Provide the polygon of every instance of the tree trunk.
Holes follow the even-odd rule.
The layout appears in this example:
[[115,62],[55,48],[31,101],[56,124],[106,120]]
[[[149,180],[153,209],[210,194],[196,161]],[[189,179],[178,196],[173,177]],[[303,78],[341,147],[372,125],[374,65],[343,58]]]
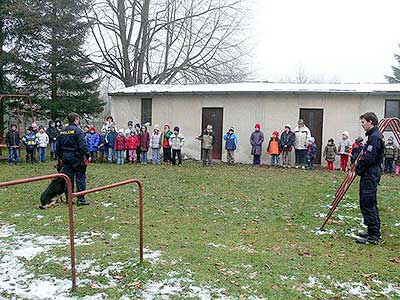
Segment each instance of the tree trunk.
[[141,45],[139,57],[137,79],[137,84],[142,84],[143,82],[143,73],[144,69],[145,57],[146,50],[148,46],[148,36],[149,14],[149,8],[150,0],[144,0],[143,8],[142,12],[141,21],[142,26],[141,39]]
[[[3,48],[5,39],[4,26],[4,17],[0,12],[0,66],[0,95],[3,95],[5,92],[5,81],[4,64],[5,58],[4,60],[4,55]],[[4,134],[4,106],[3,101],[0,101],[0,142],[2,141]],[[3,11],[3,8],[0,9]]]
[[[58,101],[57,96],[58,92],[57,77],[57,48],[56,33],[54,28],[51,28],[51,87],[50,85],[51,93],[51,101],[53,102]],[[57,111],[56,113],[53,109],[51,109],[50,114],[51,119],[54,119],[56,116]],[[56,20],[57,16],[55,7],[53,7],[53,12],[52,12],[54,20]]]
[[126,87],[134,85],[134,82],[130,66],[130,61],[128,47],[129,49],[129,42],[127,38],[126,25],[126,15],[125,0],[118,0],[118,5],[117,9],[118,13],[118,19],[120,36],[122,52],[123,60],[123,65],[124,71],[123,69],[125,79],[124,83]]

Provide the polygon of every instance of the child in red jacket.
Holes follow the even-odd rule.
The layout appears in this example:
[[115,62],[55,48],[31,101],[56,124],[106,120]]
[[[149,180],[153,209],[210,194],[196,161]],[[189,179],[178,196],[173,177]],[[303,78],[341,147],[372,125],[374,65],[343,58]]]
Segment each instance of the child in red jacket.
[[124,164],[124,152],[126,151],[127,147],[127,140],[125,136],[124,131],[125,130],[121,129],[120,128],[119,133],[115,141],[115,145],[114,148],[116,152],[117,158],[117,164],[121,165]]
[[139,145],[139,138],[135,133],[133,130],[130,134],[130,135],[127,140],[127,146],[129,153],[129,162],[132,163],[136,162],[137,160],[137,156],[136,151]]

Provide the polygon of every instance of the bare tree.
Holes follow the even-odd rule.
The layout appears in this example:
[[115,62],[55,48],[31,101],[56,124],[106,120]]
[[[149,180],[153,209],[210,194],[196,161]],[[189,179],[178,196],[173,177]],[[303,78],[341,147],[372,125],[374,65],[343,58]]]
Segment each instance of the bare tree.
[[86,15],[91,24],[92,35],[96,49],[91,53],[90,58],[93,63],[105,73],[119,79],[127,86],[144,83],[173,83],[228,82],[244,80],[248,74],[246,70],[245,58],[246,52],[246,40],[243,33],[245,29],[245,10],[242,6],[244,0],[95,0],[91,9]]
[[298,66],[297,66],[294,74],[286,76],[279,80],[279,82],[284,83],[296,83],[300,84],[315,83],[340,83],[340,81],[334,76],[329,76],[322,74],[314,74],[308,73],[304,67],[300,65]]

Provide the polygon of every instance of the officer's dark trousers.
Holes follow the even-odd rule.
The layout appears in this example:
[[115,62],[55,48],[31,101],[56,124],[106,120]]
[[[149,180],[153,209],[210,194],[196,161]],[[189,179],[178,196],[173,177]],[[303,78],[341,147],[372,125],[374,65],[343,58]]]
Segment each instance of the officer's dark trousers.
[[[77,192],[86,190],[86,181],[85,166],[78,161],[72,163],[68,161],[64,161],[63,171],[70,179],[72,183],[72,189],[74,189],[74,182],[76,179],[77,191],[79,191]],[[84,196],[80,196],[77,200],[84,199]],[[67,185],[66,187],[66,194],[68,200],[67,191]]]
[[378,209],[377,204],[377,187],[380,180],[381,174],[381,170],[379,166],[375,166],[368,169],[366,175],[361,176],[360,183],[360,206],[362,214],[364,219],[364,223],[368,228],[368,235],[371,237],[380,237],[380,221]]

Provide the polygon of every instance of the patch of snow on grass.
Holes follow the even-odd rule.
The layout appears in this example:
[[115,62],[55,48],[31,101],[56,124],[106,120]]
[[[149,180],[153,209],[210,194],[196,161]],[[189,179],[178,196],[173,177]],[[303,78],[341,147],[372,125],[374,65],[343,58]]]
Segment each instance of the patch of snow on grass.
[[156,264],[160,262],[161,251],[153,251],[149,249],[145,248],[143,249],[144,253],[144,256],[143,256],[145,260],[147,260],[152,264]]
[[[27,269],[25,265],[25,260],[31,260],[38,255],[50,251],[53,247],[64,246],[70,241],[65,238],[58,239],[50,236],[38,236],[17,232],[14,225],[0,226],[0,294],[10,295],[14,299],[22,299],[46,300],[50,299],[65,300],[77,300],[78,298],[70,296],[71,283],[71,279],[59,279],[46,275],[36,275]],[[107,294],[97,294],[92,296],[87,296],[79,299],[90,300],[98,300],[107,298]],[[81,284],[84,281],[77,281]]]
[[[193,280],[186,278],[181,278],[173,277],[175,278],[170,278],[160,281],[152,281],[148,283],[144,286],[143,290],[137,292],[136,296],[142,299],[146,300],[165,299],[169,299],[178,297],[182,297],[191,299],[193,298],[203,300],[219,299],[223,300],[234,299],[230,297],[225,295],[226,291],[223,289],[211,288],[207,286],[197,286],[193,285]],[[130,299],[128,298],[120,298],[120,300]]]
[[208,246],[215,248],[227,248],[227,246],[220,244],[208,243]]
[[108,208],[106,207],[110,207],[117,208],[118,206],[118,205],[114,203],[104,202],[100,203],[103,205],[101,206]]
[[356,209],[358,209],[358,205],[356,203],[352,202],[348,202],[343,204],[342,203],[341,207],[351,210]]
[[[310,298],[315,298],[314,292],[319,291],[327,295],[337,295],[338,298],[342,299],[346,299],[349,297],[359,299],[374,299],[375,296],[384,295],[388,298],[395,296],[400,296],[400,286],[392,283],[387,283],[377,280],[372,280],[376,287],[372,287],[368,284],[365,284],[361,282],[341,282],[333,281],[330,275],[323,275],[322,278],[324,282],[330,286],[330,289],[327,289],[319,278],[314,276],[308,276],[308,282],[302,284],[303,294]],[[288,276],[281,275],[281,281],[288,281]]]
[[322,218],[326,218],[327,214],[325,213],[318,213],[320,214],[317,213],[313,215],[315,216],[313,217]]
[[120,234],[118,233],[114,233],[112,234],[111,235],[111,239],[116,239],[120,237]]
[[345,282],[341,283],[334,283],[335,287],[342,289],[343,289],[342,293],[348,296],[355,296],[359,298],[364,299],[369,294],[374,292],[370,289],[370,288],[359,282]]
[[248,246],[243,245],[239,245],[241,246],[237,247],[237,249],[245,251],[249,253],[254,253],[258,252],[254,249]]
[[318,228],[317,228],[311,232],[315,233],[313,234],[320,235],[331,235],[336,233],[337,232],[333,229],[325,230],[321,230]]

